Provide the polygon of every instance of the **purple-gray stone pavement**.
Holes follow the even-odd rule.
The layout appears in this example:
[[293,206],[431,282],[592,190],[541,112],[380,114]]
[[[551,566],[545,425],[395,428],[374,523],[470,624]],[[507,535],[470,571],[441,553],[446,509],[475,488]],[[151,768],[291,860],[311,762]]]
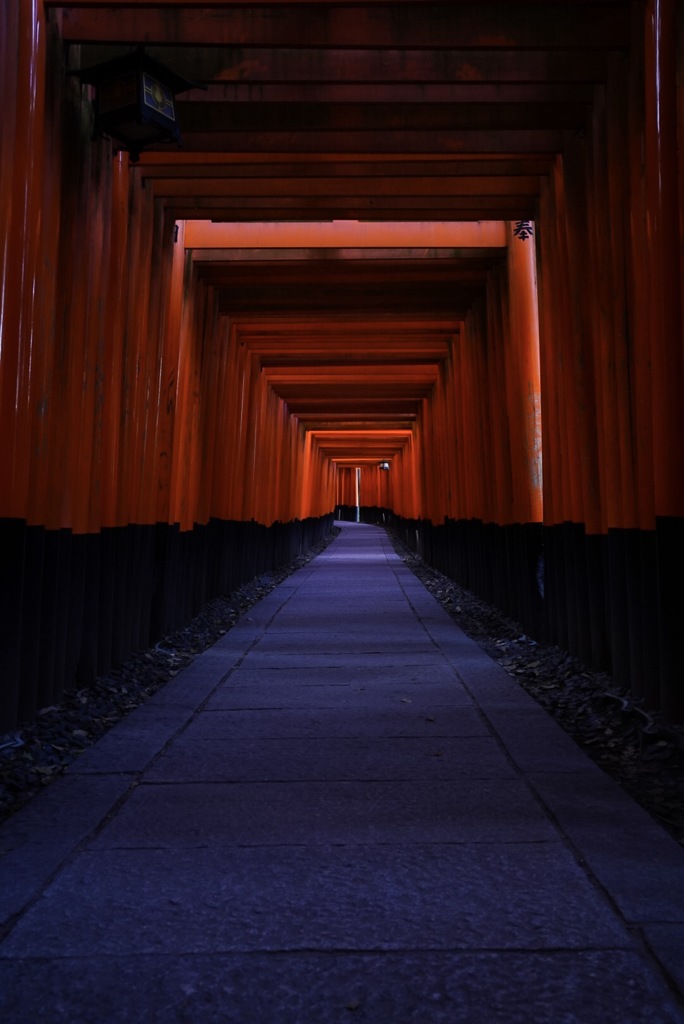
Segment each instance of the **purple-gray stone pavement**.
[[684,850],[577,748],[555,722],[459,628],[398,557],[382,529],[341,523],[342,532],[326,550],[255,605],[223,638],[74,762],[67,773],[0,828],[0,1020],[5,1024],[136,1024],[357,1024],[684,1024]]

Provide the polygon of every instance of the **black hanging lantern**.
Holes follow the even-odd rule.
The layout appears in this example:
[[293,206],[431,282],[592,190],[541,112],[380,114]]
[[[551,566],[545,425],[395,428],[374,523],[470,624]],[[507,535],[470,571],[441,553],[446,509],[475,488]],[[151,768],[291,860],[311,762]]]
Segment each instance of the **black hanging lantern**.
[[181,146],[180,130],[176,118],[175,95],[194,87],[192,82],[187,81],[147,55],[142,47],[130,53],[78,72],[81,81],[95,86],[95,110],[94,137],[108,136],[129,152],[131,160],[135,162],[144,148],[158,143],[173,142]]

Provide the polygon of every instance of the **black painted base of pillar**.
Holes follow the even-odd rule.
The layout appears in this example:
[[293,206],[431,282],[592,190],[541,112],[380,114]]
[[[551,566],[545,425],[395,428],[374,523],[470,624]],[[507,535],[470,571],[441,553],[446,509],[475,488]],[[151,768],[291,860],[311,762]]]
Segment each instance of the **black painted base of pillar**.
[[499,526],[475,520],[450,521],[438,526],[423,520],[392,519],[392,528],[411,551],[518,622],[527,634],[567,650],[592,669],[611,672],[614,682],[650,708],[660,710],[671,721],[684,721],[684,676],[680,641],[684,620],[684,518],[658,518],[655,531],[612,529],[605,535],[587,535],[582,524],[566,523],[550,526]]
[[98,534],[76,535],[67,530],[51,531],[16,520],[0,520],[0,663],[4,682],[0,691],[0,734],[32,719],[40,708],[58,702],[64,691],[89,685],[99,676],[126,659],[135,650],[145,649],[168,632],[186,625],[210,598],[228,594],[260,574],[287,564],[331,534],[334,515],[266,526],[257,523],[214,520],[183,533],[177,526],[164,524],[104,529]]
[[529,634],[538,636],[545,631],[543,585],[541,574],[542,558],[542,527],[537,524],[516,524],[504,527],[483,523],[479,520],[448,520],[437,526],[426,520],[413,520],[391,517],[389,525],[406,546],[426,562],[518,621]]
[[676,722],[684,722],[684,672],[682,666],[682,637],[684,630],[684,592],[682,582],[684,578],[684,517],[657,517],[656,522],[655,547],[658,571],[656,580],[658,619],[658,642],[660,693],[660,706],[667,717]]

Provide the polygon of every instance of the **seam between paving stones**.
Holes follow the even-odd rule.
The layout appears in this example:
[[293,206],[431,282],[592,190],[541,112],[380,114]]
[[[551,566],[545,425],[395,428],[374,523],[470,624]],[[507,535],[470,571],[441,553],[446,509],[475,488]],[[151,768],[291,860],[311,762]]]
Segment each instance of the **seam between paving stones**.
[[[527,774],[518,764],[497,731],[494,723],[477,699],[472,689],[457,669],[457,659],[443,655],[456,674],[461,684],[472,700],[473,704],[509,763],[558,833],[560,838],[589,882],[623,925],[626,933],[632,940],[632,948],[638,951],[661,979],[680,1007],[684,1007],[684,997],[677,983],[646,938],[643,925],[637,925],[626,918],[609,890],[599,879],[584,858],[582,853]],[[441,650],[440,645],[433,637],[403,586],[399,573],[395,572],[395,576],[409,605],[434,644]],[[412,577],[424,585],[418,576],[410,570],[395,549],[400,565],[408,569]],[[441,609],[441,605],[426,586],[425,590]],[[546,715],[553,721],[552,717],[547,710]],[[649,920],[650,925],[658,922]],[[484,657],[490,657],[483,651]],[[393,561],[388,559],[390,566]]]
[[278,613],[291,599],[296,589],[277,608],[264,626],[252,640],[241,656],[219,680],[202,702],[169,737],[157,753],[147,762],[143,768],[133,772],[109,772],[105,771],[90,773],[94,776],[105,776],[114,774],[123,776],[131,775],[131,783],[94,827],[86,833],[70,848],[49,873],[40,880],[37,887],[23,905],[0,925],[0,943],[7,939],[22,917],[41,899],[56,877],[82,853],[89,849],[91,843],[109,824],[128,801],[135,790],[143,784],[142,777],[166,750],[187,728],[198,715],[220,687],[226,683],[260,639]]
[[[444,660],[450,665],[497,745],[517,776],[525,785],[534,801],[542,810],[558,834],[560,842],[564,845],[593,888],[621,923],[627,936],[631,938],[631,947],[641,954],[678,1002],[684,1008],[684,998],[678,986],[647,941],[642,927],[627,920],[610,891],[598,878],[569,834],[565,829],[557,816],[511,753],[496,729],[495,725],[477,699],[475,693],[457,669],[457,660],[443,653]],[[387,558],[388,563],[410,607],[433,644],[442,653],[440,644],[433,636],[405,589],[399,572],[394,570],[393,559]],[[425,586],[425,590],[440,609],[440,604]],[[407,567],[395,550],[400,566]],[[408,569],[412,578],[423,581]],[[483,657],[489,657],[486,652],[482,652]]]
[[[628,925],[619,910],[614,904],[609,893],[593,875],[571,840],[541,796],[512,757],[488,716],[475,699],[470,688],[461,677],[450,658],[442,653],[439,643],[434,639],[408,595],[399,576],[387,554],[383,551],[407,602],[430,638],[431,643],[437,648],[460,680],[462,685],[473,701],[473,706],[486,724],[489,731],[500,747],[506,758],[514,768],[517,776],[522,777],[536,802],[541,805],[547,818],[553,823],[563,842],[569,846],[578,864],[595,886],[610,903],[615,914],[625,924],[625,933],[632,938],[638,937],[640,950],[645,953],[649,960],[653,961],[653,953],[644,938],[642,928]],[[129,798],[131,793],[141,784],[148,785],[147,783],[141,783],[140,778],[175,739],[181,734],[203,709],[219,688],[224,685],[249,652],[259,641],[274,618],[289,601],[296,591],[296,590],[276,609],[266,625],[252,641],[239,660],[219,680],[199,706],[195,709],[145,767],[142,771],[135,773],[136,779],[126,791],[112,806],[97,825],[84,837],[79,841],[54,870],[37,895],[15,916],[15,920],[24,913],[28,907],[38,900],[44,891],[65,864],[84,848],[87,843],[102,830]],[[579,952],[576,948],[557,947],[552,950],[545,948],[538,951],[529,947],[520,949],[507,947],[500,951],[492,946],[475,950],[474,955],[482,952],[531,953],[539,952],[549,956],[554,953]],[[371,954],[389,956],[400,954],[400,950],[361,950],[354,950],[361,955]],[[655,966],[659,973],[667,975],[656,956]],[[322,950],[301,948],[296,951],[301,953],[314,952],[320,954]],[[472,951],[457,949],[452,952],[462,955],[469,955]],[[325,950],[326,955],[335,955],[337,950]],[[589,952],[594,947],[583,947],[580,952]],[[438,953],[448,953],[452,951],[439,948]],[[349,950],[345,948],[339,951],[348,956]],[[283,951],[280,955],[290,955],[290,951]],[[420,952],[430,953],[434,951],[421,949]],[[452,843],[448,844],[430,844],[433,845],[461,845]],[[607,948],[623,949],[619,945]],[[605,952],[607,947],[600,947],[601,951]],[[306,577],[310,576],[313,570],[310,570]],[[546,842],[538,840],[534,843]],[[672,986],[668,983],[668,989]]]

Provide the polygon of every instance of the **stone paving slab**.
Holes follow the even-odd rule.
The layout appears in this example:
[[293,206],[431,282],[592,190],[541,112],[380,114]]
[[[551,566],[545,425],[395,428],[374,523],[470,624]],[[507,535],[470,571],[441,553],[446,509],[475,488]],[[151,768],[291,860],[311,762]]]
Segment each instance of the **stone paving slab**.
[[0,829],[0,1020],[5,1024],[98,1021],[272,1024],[371,1021],[375,1024],[684,1024],[684,851],[584,755],[507,673],[473,644],[399,559],[383,531],[349,524],[327,551],[265,597],[210,649],[72,765],[70,771]]
[[377,693],[366,687],[355,687],[351,685],[318,683],[300,687],[297,691],[274,687],[235,686],[216,694],[206,705],[207,710],[283,709],[356,710],[366,710],[370,712],[393,711],[404,706],[413,705],[413,709],[428,712],[441,699],[443,708],[460,708],[473,706],[468,696],[455,690],[447,694],[442,687],[425,685],[419,692],[407,686],[389,688],[383,693]]
[[254,648],[245,658],[244,667],[254,670],[277,668],[337,668],[346,671],[348,678],[355,678],[357,674],[366,675],[372,669],[380,669],[392,667],[398,670],[420,667],[426,670],[432,666],[444,667],[444,659],[436,648],[427,644],[422,647],[401,650],[390,644],[385,651],[379,651],[369,643],[367,652],[356,649],[348,651],[340,650],[298,651],[294,649],[287,651],[265,648]]
[[399,705],[422,707],[438,704],[455,707],[473,707],[472,699],[465,690],[440,663],[423,666],[409,665],[401,673],[395,666],[367,667],[352,672],[340,664],[305,666],[299,665],[280,667],[275,659],[270,659],[268,668],[246,664],[232,675],[225,685],[212,694],[204,706],[208,710],[221,710],[244,707],[277,707],[304,708],[308,707],[355,708],[359,710],[388,710]]
[[530,780],[596,878],[609,892],[626,919],[631,922],[677,922],[684,925],[684,850],[655,823],[646,812],[599,770],[593,769],[584,773],[531,775]]
[[159,707],[148,702],[133,711],[113,727],[95,744],[88,748],[73,761],[67,770],[67,774],[102,773],[111,773],[114,766],[119,773],[141,773],[172,739],[188,722],[195,714],[186,707],[175,705]]
[[244,647],[240,646],[218,650],[216,646],[197,657],[187,668],[181,671],[156,692],[146,703],[150,707],[173,706],[185,708],[191,711],[196,710],[231,673],[244,657]]
[[417,782],[378,782],[216,783],[141,784],[132,791],[124,807],[92,843],[92,848],[209,845],[358,844],[381,843],[538,842],[557,838],[557,832],[524,783],[514,778]]
[[486,715],[499,739],[516,765],[524,772],[592,772],[593,763],[564,730],[555,721],[550,721],[546,712],[535,702],[534,707],[495,707],[487,710]]
[[169,745],[145,777],[148,782],[204,782],[342,780],[444,780],[468,777],[480,779],[513,776],[513,769],[497,742],[491,737],[464,738],[379,738],[375,736],[347,738],[263,738],[248,740],[197,740],[185,735]]
[[350,633],[346,635],[340,632],[313,634],[301,634],[277,633],[265,635],[248,656],[249,661],[275,656],[279,658],[293,654],[298,658],[302,656],[331,658],[352,656],[355,661],[369,656],[377,660],[383,658],[385,664],[400,664],[402,656],[414,658],[422,654],[432,655],[436,648],[423,632],[415,638],[406,630],[398,628],[389,631],[383,637],[377,637],[368,632]]
[[631,948],[631,943],[605,899],[601,899],[560,842],[539,844],[339,847],[281,847],[276,854],[268,847],[88,851],[77,857],[46,890],[39,905],[27,912],[3,947],[3,955],[49,957],[57,948],[62,956],[85,956],[93,949],[110,954],[190,953],[358,949],[361,937],[364,950],[439,949],[565,949],[585,947],[588,932],[592,934],[592,948]]
[[100,778],[85,778],[71,777],[61,779],[0,827],[0,937],[2,933],[2,923],[8,921],[38,895],[47,881],[82,841],[104,820],[129,789],[132,779],[125,775],[111,775]]
[[[482,708],[492,712],[498,709],[517,709],[534,710],[539,706],[532,696],[522,689],[506,671],[490,659],[484,660],[481,649],[469,649],[463,653],[448,651],[444,651],[445,659],[453,667],[457,677],[475,702]],[[549,723],[553,721],[549,716]]]
[[648,944],[664,968],[672,984],[680,991],[684,992],[684,924],[659,924],[647,925],[643,930]]
[[352,666],[347,663],[347,657],[315,656],[314,663],[300,663],[301,657],[285,655],[277,657],[261,658],[254,655],[247,657],[230,674],[220,692],[227,690],[239,685],[266,688],[277,685],[288,690],[319,684],[360,688],[371,688],[375,691],[384,691],[390,688],[423,687],[430,685],[439,685],[444,695],[463,693],[463,687],[447,662],[441,658],[411,656],[402,664],[395,659],[369,659],[370,663],[355,658]]
[[[404,601],[403,608],[399,603],[388,614],[388,608],[384,608],[384,624],[376,601],[374,612],[361,608],[354,613],[335,615],[334,623],[326,622],[322,617],[311,622],[307,611],[301,611],[294,599],[275,619],[259,640],[259,646],[281,643],[306,651],[311,643],[315,650],[321,642],[340,643],[346,648],[360,642],[364,643],[376,641],[384,644],[395,639],[407,642],[422,643],[432,649],[434,645],[427,631],[423,628]],[[318,608],[321,616],[321,605],[319,601]]]
[[0,1018],[13,1024],[33,1024],[46,1018],[44,991],[51,992],[49,1019],[52,1024],[236,1024],[472,1024],[681,1024],[683,1018],[639,955],[624,950],[452,953],[448,952],[245,954],[206,954],[190,956],[135,956],[21,960],[11,963],[0,960]]
[[186,729],[185,736],[191,740],[242,739],[248,737],[378,737],[412,737],[423,736],[431,738],[489,736],[490,732],[480,713],[469,707],[428,706],[424,711],[417,711],[403,704],[398,708],[381,710],[333,708],[313,709],[273,709],[214,711],[208,710],[197,715]]
[[74,847],[85,836],[94,829],[118,802],[130,786],[130,776],[114,772],[114,765],[109,765],[113,773],[103,778],[93,778],[73,776],[64,777],[53,783],[42,793],[0,827],[0,849],[5,854],[8,850],[25,849],[32,847],[46,847],[52,849],[60,843],[66,850]]

